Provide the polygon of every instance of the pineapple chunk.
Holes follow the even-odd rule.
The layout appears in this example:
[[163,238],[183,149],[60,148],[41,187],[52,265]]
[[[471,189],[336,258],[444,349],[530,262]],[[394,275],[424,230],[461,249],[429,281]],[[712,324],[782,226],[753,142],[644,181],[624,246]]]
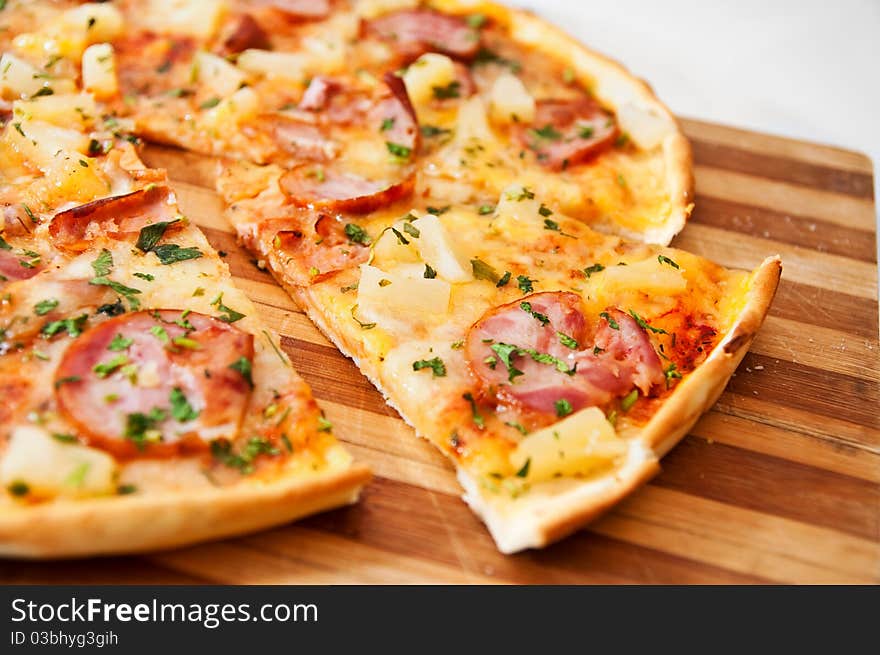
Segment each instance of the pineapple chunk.
[[121,36],[124,30],[124,17],[116,7],[108,3],[86,3],[66,11],[61,15],[59,23],[50,30],[61,35],[83,35],[84,44],[100,43],[113,40]]
[[87,153],[89,138],[78,131],[65,129],[45,122],[35,120],[18,122],[7,126],[4,138],[25,158],[45,172],[56,166],[57,162],[73,158],[79,159],[81,154]]
[[415,106],[426,104],[432,100],[435,87],[446,87],[456,79],[456,74],[453,62],[450,58],[444,55],[433,53],[428,53],[421,56],[409,66],[403,76],[403,80],[411,100]]
[[93,44],[84,51],[82,58],[82,73],[83,87],[94,94],[98,99],[109,99],[118,94],[118,83],[114,50],[111,44]]
[[579,411],[552,425],[532,433],[525,437],[511,453],[510,460],[514,470],[528,482],[535,483],[549,480],[559,475],[563,476],[586,475],[609,465],[617,458],[625,454],[627,447],[625,442],[619,438],[601,410],[594,406]]
[[203,120],[205,125],[210,129],[219,130],[226,128],[235,129],[239,123],[248,120],[257,114],[259,109],[259,100],[255,92],[249,87],[243,87],[238,90],[211,109],[205,112]]
[[634,143],[643,150],[649,150],[661,144],[666,136],[674,132],[674,125],[669,117],[635,105],[628,102],[617,110],[617,118],[622,131],[628,134]]
[[63,127],[70,126],[75,123],[80,130],[92,124],[98,113],[94,98],[90,95],[85,93],[75,94],[58,94],[40,97],[26,101],[16,101],[13,105],[13,121],[40,121]]
[[391,323],[411,317],[420,318],[425,315],[444,314],[448,312],[451,292],[451,286],[443,280],[420,277],[421,272],[410,268],[397,269],[389,273],[367,264],[361,266],[361,275],[358,288],[358,304],[361,315],[380,324]]
[[139,26],[156,32],[186,35],[201,40],[210,39],[217,31],[228,8],[227,0],[201,0],[197,3],[190,0],[149,0],[146,7],[138,15],[140,22]]
[[591,279],[596,293],[616,293],[620,291],[632,290],[655,296],[670,295],[676,295],[684,291],[687,286],[687,281],[683,274],[683,270],[659,262],[656,256],[652,258],[622,266],[609,266],[599,274],[594,274]]
[[532,96],[518,77],[510,73],[503,73],[495,80],[490,93],[490,111],[493,119],[500,123],[513,123],[520,122],[529,123],[534,120],[536,104]]
[[405,245],[390,229],[384,230],[373,245],[373,257],[375,261],[387,267],[402,263],[411,264],[420,262],[419,252],[415,243],[417,239],[406,233],[405,226],[406,221],[402,219],[395,222],[392,227],[402,234],[407,242]]
[[277,77],[299,81],[305,79],[306,58],[300,53],[286,53],[255,49],[248,49],[241,53],[237,60],[238,67],[247,72],[258,75]]
[[518,184],[508,185],[501,193],[495,210],[497,215],[506,219],[512,219],[525,223],[536,222],[540,216],[539,212],[541,204],[537,199],[532,189]]
[[0,483],[7,488],[12,485],[26,485],[28,492],[37,498],[78,497],[108,494],[115,492],[116,464],[113,458],[104,452],[73,443],[64,443],[52,438],[45,430],[35,426],[19,426],[14,428],[0,465]]
[[464,253],[446,229],[438,216],[432,214],[428,214],[414,222],[414,226],[419,230],[420,234],[419,238],[413,240],[417,245],[422,259],[434,269],[440,277],[450,282],[467,282],[473,280],[472,268],[469,257]]
[[211,93],[221,98],[225,98],[236,92],[246,80],[246,74],[225,59],[201,50],[196,56],[194,63],[197,80],[202,85]]
[[406,9],[415,9],[419,4],[419,0],[358,0],[355,10],[357,15],[367,20],[375,18],[384,14]]
[[58,154],[53,165],[46,169],[45,177],[38,179],[28,190],[34,202],[56,206],[68,202],[84,203],[109,194],[113,187],[100,170],[96,161],[74,153]]
[[30,98],[42,89],[50,86],[50,81],[43,76],[41,71],[23,59],[6,51],[0,58],[0,93],[6,98]]

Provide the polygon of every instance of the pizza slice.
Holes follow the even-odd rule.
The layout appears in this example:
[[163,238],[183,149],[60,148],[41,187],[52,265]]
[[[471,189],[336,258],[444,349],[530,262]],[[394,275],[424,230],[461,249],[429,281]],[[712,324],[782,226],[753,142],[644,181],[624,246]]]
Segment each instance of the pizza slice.
[[330,198],[301,203],[289,197],[288,173],[276,167],[237,166],[228,167],[219,184],[229,204],[227,215],[242,239],[329,338],[356,363],[406,421],[453,460],[468,503],[484,519],[502,552],[543,546],[577,529],[658,471],[658,461],[715,401],[760,328],[782,270],[778,258],[770,258],[752,272],[730,271],[684,251],[628,241],[598,232],[550,207],[536,189],[511,184],[490,208],[454,204],[437,210],[414,198],[382,199],[369,209]]
[[33,76],[33,63],[7,53],[0,60],[9,107],[0,139],[0,393],[0,554],[21,557],[58,557],[154,550],[252,531],[354,501],[370,474],[340,446],[307,387],[261,322],[248,298],[233,285],[227,265],[181,212],[163,171],[148,169],[139,160],[124,122],[103,113],[94,98],[60,75]]
[[[439,207],[451,203],[489,205],[513,179],[530,188],[541,188],[546,202],[596,228],[664,245],[682,228],[693,204],[689,146],[672,116],[645,84],[615,63],[591,51],[533,15],[487,2],[431,1],[291,2],[220,0],[199,3],[164,0],[124,0],[114,11],[119,29],[105,35],[116,81],[108,100],[120,116],[131,116],[141,137],[200,153],[280,166],[296,172],[298,186],[329,194],[412,193]],[[53,28],[35,25],[34,41]]]

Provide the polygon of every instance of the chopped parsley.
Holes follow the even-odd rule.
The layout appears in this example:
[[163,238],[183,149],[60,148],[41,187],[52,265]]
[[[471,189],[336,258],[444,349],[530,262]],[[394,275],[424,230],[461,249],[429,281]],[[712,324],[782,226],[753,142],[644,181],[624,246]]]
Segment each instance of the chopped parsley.
[[110,273],[113,267],[113,260],[111,252],[106,249],[102,249],[102,250],[97,257],[91,264],[96,277],[105,277]]
[[34,305],[34,313],[38,316],[43,316],[47,314],[57,307],[60,301],[56,299],[47,299],[39,302]]
[[562,332],[557,331],[556,334],[561,344],[573,350],[577,350],[579,347],[578,342],[572,337]]
[[41,333],[45,338],[49,338],[65,331],[70,337],[76,337],[81,334],[86,321],[88,317],[87,313],[74,318],[66,318],[48,323],[41,328]]
[[518,422],[514,421],[509,421],[504,424],[515,429],[519,432],[524,436],[525,436],[529,433],[524,426]]
[[540,322],[542,326],[546,326],[550,321],[548,317],[544,314],[538,312],[534,310],[530,302],[524,301],[520,303],[520,308]]
[[431,267],[430,265],[426,263],[424,272],[423,277],[426,279],[432,279],[436,278],[437,274],[436,270]]
[[513,187],[506,190],[504,194],[506,199],[512,201],[520,201],[528,199],[534,199],[535,195],[529,188],[520,186],[521,187]]
[[485,215],[493,213],[495,210],[495,206],[490,204],[483,204],[478,209],[478,215]]
[[133,339],[124,337],[122,334],[116,334],[108,346],[107,349],[111,351],[122,351],[127,349],[134,343]]
[[531,458],[529,457],[525,462],[521,468],[515,473],[516,477],[523,478],[527,478],[530,468]]
[[327,419],[322,413],[322,414],[318,416],[317,424],[318,422],[317,431],[320,432],[331,432],[333,428],[332,422]]
[[447,373],[446,367],[443,361],[439,357],[435,357],[429,360],[420,360],[413,362],[412,366],[414,371],[430,368],[432,371],[432,377],[445,377]]
[[666,330],[659,328],[654,327],[649,324],[634,311],[630,308],[629,313],[635,320],[639,326],[643,329],[647,329],[656,334],[668,334]]
[[436,86],[432,87],[434,98],[441,100],[445,99],[460,98],[461,83],[458,80],[450,82],[447,86]]
[[239,372],[252,389],[254,385],[252,375],[252,364],[251,360],[244,356],[241,357],[227,367],[238,372]]
[[135,272],[132,276],[149,281],[153,281],[155,280],[155,276],[151,274],[148,274],[139,272]]
[[538,213],[543,217],[547,217],[551,216],[554,212],[545,205],[542,203],[539,208]]
[[420,238],[420,230],[411,223],[407,221],[403,225],[403,231],[408,234],[414,238]]
[[193,421],[200,415],[200,411],[195,410],[189,402],[181,389],[175,386],[170,393],[171,414],[174,419],[181,423]]
[[510,271],[506,271],[501,277],[496,284],[496,287],[500,288],[506,286],[510,280],[512,275]]
[[619,330],[619,324],[606,312],[602,312],[598,315],[607,321],[610,327],[615,330]]
[[477,404],[473,396],[469,391],[461,396],[467,401],[468,401],[471,407],[472,417],[473,422],[478,428],[483,429],[485,426],[485,422],[483,416],[479,412]]
[[670,363],[664,373],[666,380],[666,384],[667,390],[670,385],[670,381],[674,379],[682,379],[682,373],[678,371],[675,363]]
[[673,260],[666,256],[661,254],[662,255],[658,255],[658,261],[662,264],[666,264],[676,269],[680,269],[679,265]]
[[20,497],[26,496],[30,492],[30,488],[25,482],[21,481],[14,481],[7,486],[7,490],[11,496]]
[[367,246],[371,243],[371,239],[366,231],[359,225],[352,223],[345,224],[344,232],[350,242]]
[[498,272],[491,266],[485,262],[477,258],[470,260],[472,267],[473,274],[476,279],[486,280],[497,284],[500,279]]
[[573,412],[573,408],[570,402],[566,399],[560,399],[555,401],[554,406],[556,413],[557,417],[561,418],[567,416]]
[[628,412],[636,402],[638,400],[639,394],[638,389],[633,389],[630,393],[625,396],[621,401],[621,408],[624,412]]
[[158,424],[166,419],[167,415],[165,411],[159,408],[154,408],[147,414],[137,412],[127,415],[124,436],[135,444],[139,450],[143,450],[149,441],[157,441],[161,438],[161,434],[157,428]]
[[445,213],[451,209],[451,205],[447,205],[442,207],[432,207],[430,206],[426,208],[427,212],[436,216],[439,216]]
[[80,382],[82,377],[74,375],[70,376],[66,376],[58,379],[54,382],[55,389],[58,389],[65,384]]
[[211,453],[216,460],[228,467],[237,469],[243,474],[250,474],[253,470],[253,462],[259,455],[277,455],[281,452],[265,438],[257,437],[251,437],[239,453],[234,453],[230,442],[225,439],[217,439],[211,443]]
[[200,258],[204,255],[197,247],[189,247],[185,248],[175,244],[163,244],[153,248],[153,251],[163,265],[168,265],[179,262]]
[[105,362],[97,364],[93,367],[93,371],[99,379],[103,379],[107,377],[129,362],[128,357],[122,353]]
[[597,263],[583,269],[583,272],[588,280],[592,274],[602,272],[606,268],[601,264]]
[[544,218],[544,229],[547,230],[558,232],[560,235],[572,238],[578,238],[571,234],[564,232],[556,221],[548,218]]
[[422,135],[429,138],[443,135],[447,135],[451,133],[451,130],[443,128],[438,127],[433,125],[424,125],[420,127]]
[[127,300],[132,311],[139,309],[140,305],[140,301],[136,296],[142,293],[140,290],[135,288],[129,287],[121,283],[111,280],[105,276],[98,276],[89,281],[89,284],[97,286],[107,286],[115,292]]
[[406,159],[410,157],[412,153],[412,148],[393,142],[387,141],[386,146],[389,153],[395,157]]
[[531,279],[527,276],[523,275],[517,275],[517,281],[519,289],[524,293],[533,293],[533,284],[536,280]]
[[212,108],[217,106],[221,101],[219,97],[213,97],[206,100],[199,105],[199,108],[203,110]]
[[222,303],[223,293],[220,293],[210,304],[215,307],[223,315],[219,317],[220,320],[227,323],[234,323],[245,317],[245,314],[235,311]]
[[143,252],[148,252],[154,249],[165,233],[168,227],[178,222],[181,219],[174,219],[176,220],[153,223],[144,227],[140,230],[138,239],[136,243],[136,247]]
[[551,125],[547,123],[544,127],[530,130],[532,134],[539,138],[546,140],[555,141],[561,139],[563,135]]
[[395,123],[395,120],[392,116],[387,118],[383,119],[382,123],[380,127],[380,132],[388,131],[392,129]]

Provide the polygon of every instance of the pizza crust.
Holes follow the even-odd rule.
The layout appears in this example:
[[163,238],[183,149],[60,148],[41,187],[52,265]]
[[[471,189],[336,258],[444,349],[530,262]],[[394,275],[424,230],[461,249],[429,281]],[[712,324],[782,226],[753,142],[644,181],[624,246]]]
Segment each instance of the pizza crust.
[[356,502],[360,489],[370,478],[369,470],[361,464],[324,472],[305,479],[299,476],[271,481],[253,481],[238,486],[180,493],[173,492],[82,500],[58,501],[41,505],[5,508],[0,515],[0,556],[22,558],[65,558],[143,552],[179,547],[203,541],[245,534],[292,521],[307,515]]

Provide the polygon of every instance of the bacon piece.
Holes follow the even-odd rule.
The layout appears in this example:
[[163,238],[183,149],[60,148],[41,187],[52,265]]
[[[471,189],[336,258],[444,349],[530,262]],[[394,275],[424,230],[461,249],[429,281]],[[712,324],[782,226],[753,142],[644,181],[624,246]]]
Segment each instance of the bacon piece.
[[[72,342],[63,355],[55,374],[55,395],[61,413],[76,426],[79,437],[90,445],[104,449],[119,457],[163,457],[206,450],[212,440],[219,438],[235,439],[251,394],[251,383],[240,370],[242,358],[251,362],[254,354],[253,336],[210,316],[170,310],[124,314],[108,320],[89,330]],[[111,351],[107,348],[118,335],[133,342],[122,350]],[[179,405],[181,396],[190,405],[190,412]],[[173,341],[180,338],[187,339],[178,346]],[[122,370],[127,365],[135,365],[133,370]],[[107,367],[114,359],[118,366]]]
[[342,90],[342,86],[339,82],[325,76],[318,75],[312,78],[298,105],[298,109],[309,111],[319,111],[324,109],[327,105],[332,96]]
[[554,170],[561,170],[583,162],[597,155],[612,145],[619,134],[615,119],[590,98],[584,97],[574,100],[542,100],[537,103],[535,118],[531,127],[522,126],[517,129],[519,141],[535,152],[539,162]]
[[224,31],[224,35],[221,39],[220,53],[227,55],[240,53],[248,49],[271,49],[269,36],[251,14],[244,13],[235,17]]
[[384,207],[412,194],[415,186],[415,174],[411,171],[402,181],[392,182],[370,180],[347,173],[340,173],[330,169],[319,169],[307,167],[302,167],[285,172],[279,180],[280,188],[294,205],[323,211],[346,212],[362,214]]
[[272,241],[275,250],[285,254],[285,274],[294,285],[303,286],[329,278],[339,272],[358,265],[367,260],[369,252],[368,244],[351,241],[344,231],[348,221],[343,217],[321,213],[317,214],[308,210],[302,210],[298,215],[285,219],[275,219],[262,223],[258,228],[262,241]]
[[[142,189],[123,195],[99,199],[55,214],[49,226],[49,232],[55,246],[70,252],[85,251],[96,237],[105,236],[122,241],[138,234],[142,228],[153,223],[174,221],[178,216],[173,195],[168,187],[159,185],[149,185]],[[175,229],[174,224],[168,229]]]
[[[647,335],[629,315],[611,308],[607,312],[619,329],[612,329],[607,320],[601,318],[593,336],[593,344],[588,344],[588,326],[581,309],[580,297],[570,292],[544,292],[492,309],[471,327],[466,342],[466,357],[471,371],[481,385],[484,394],[494,395],[501,401],[541,413],[555,414],[557,401],[568,401],[574,410],[590,406],[603,405],[637,387],[647,394],[653,385],[665,380],[660,362]],[[517,348],[510,353],[510,369],[501,358],[506,346]],[[576,349],[565,344],[569,337],[577,343]],[[529,303],[530,312],[523,308],[522,302]]]
[[412,60],[426,52],[433,51],[443,53],[453,57],[468,60],[476,55],[480,47],[480,32],[469,26],[464,18],[445,14],[427,9],[410,9],[387,14],[366,22],[365,27],[366,31],[392,43],[406,60]]

